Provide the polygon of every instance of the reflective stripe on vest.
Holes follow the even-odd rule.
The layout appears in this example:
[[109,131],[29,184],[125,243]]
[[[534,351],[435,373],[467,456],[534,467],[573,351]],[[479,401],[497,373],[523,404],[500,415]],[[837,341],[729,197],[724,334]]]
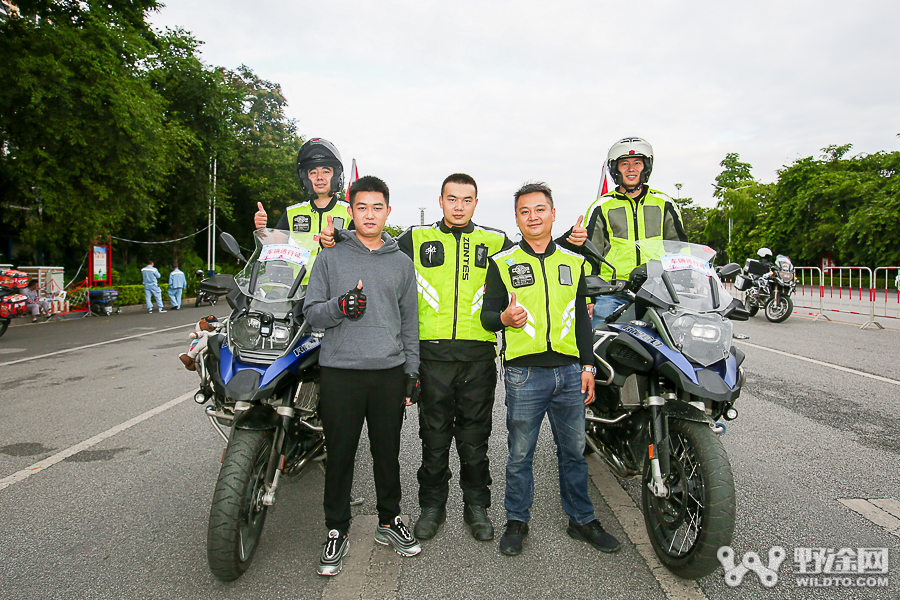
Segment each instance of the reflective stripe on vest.
[[575,311],[578,300],[577,291],[580,283],[584,261],[583,257],[557,246],[552,254],[541,259],[533,256],[518,246],[492,256],[509,295],[516,293],[517,304],[527,311],[527,321],[524,328],[505,327],[504,332],[504,350],[506,360],[553,350],[562,354],[578,357],[575,328]]
[[[587,215],[592,215],[595,207],[599,202],[606,225],[607,235],[611,247],[605,258],[615,267],[617,279],[627,279],[634,268],[646,261],[639,258],[639,253],[635,245],[635,240],[646,240],[663,239],[666,206],[670,201],[656,195],[663,193],[650,188],[641,202],[635,208],[635,200],[615,190],[597,199],[588,209]],[[612,278],[612,271],[605,263],[601,268],[600,276],[607,280]],[[674,208],[677,213],[679,208],[672,202]]]
[[459,242],[454,234],[442,231],[439,222],[430,225],[411,227],[413,255],[419,299],[418,306],[420,340],[456,339],[493,342],[496,338],[495,334],[484,329],[480,320],[488,260],[489,256],[501,250],[506,239],[506,235],[499,231],[475,225],[472,232],[459,234]]

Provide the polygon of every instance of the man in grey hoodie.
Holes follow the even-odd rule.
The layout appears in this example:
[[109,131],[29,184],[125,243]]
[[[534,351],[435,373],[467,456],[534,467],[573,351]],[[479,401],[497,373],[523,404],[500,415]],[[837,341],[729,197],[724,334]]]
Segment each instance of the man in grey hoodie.
[[418,380],[419,350],[416,279],[412,262],[383,229],[390,211],[388,186],[377,177],[367,176],[354,181],[349,190],[350,213],[357,230],[338,229],[335,234],[343,242],[322,250],[313,265],[305,299],[304,314],[311,326],[325,329],[319,360],[321,370],[319,414],[322,421],[328,455],[323,508],[328,532],[317,573],[330,576],[339,573],[348,547],[348,534],[351,518],[350,499],[355,458],[363,423],[367,423],[373,462],[379,520],[374,539],[404,556],[419,554],[421,546],[399,517],[401,493],[399,465],[400,434],[405,404],[415,401]]

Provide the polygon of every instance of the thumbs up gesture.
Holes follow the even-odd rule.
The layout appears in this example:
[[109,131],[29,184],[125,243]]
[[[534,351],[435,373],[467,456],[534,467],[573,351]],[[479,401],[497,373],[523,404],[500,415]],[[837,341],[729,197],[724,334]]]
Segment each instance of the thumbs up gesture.
[[254,216],[254,225],[256,229],[265,228],[267,225],[267,213],[263,207],[261,202],[257,202],[258,210]]
[[349,319],[356,320],[362,317],[366,309],[367,298],[362,292],[363,285],[360,279],[357,286],[338,298],[338,305],[341,312]]
[[506,327],[523,328],[527,321],[527,311],[521,306],[516,303],[516,294],[512,292],[509,304],[505,310],[500,314],[501,321]]
[[582,224],[584,220],[584,215],[581,215],[571,230],[570,234],[566,241],[571,244],[578,246],[581,246],[588,239],[587,230]]
[[335,230],[333,224],[333,217],[329,215],[326,217],[327,221],[327,226],[320,231],[319,236],[319,241],[323,247],[332,247],[336,244],[334,240]]

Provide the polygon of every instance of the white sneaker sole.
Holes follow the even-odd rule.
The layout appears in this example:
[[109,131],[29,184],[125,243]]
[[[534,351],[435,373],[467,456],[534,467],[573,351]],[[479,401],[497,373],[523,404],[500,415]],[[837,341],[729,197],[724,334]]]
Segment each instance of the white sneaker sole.
[[340,562],[336,564],[326,565],[319,564],[317,568],[317,574],[324,576],[335,576],[341,572],[343,564],[343,559],[347,557],[349,553],[349,542],[348,540]]
[[410,548],[404,548],[397,545],[385,534],[378,531],[375,532],[374,540],[379,544],[392,547],[395,552],[404,557],[412,557],[422,552],[421,545],[417,544]]

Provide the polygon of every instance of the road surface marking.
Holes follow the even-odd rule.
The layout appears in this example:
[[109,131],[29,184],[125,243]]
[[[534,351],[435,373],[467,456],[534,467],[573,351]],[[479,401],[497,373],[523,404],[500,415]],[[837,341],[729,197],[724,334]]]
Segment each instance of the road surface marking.
[[892,379],[864,372],[827,362],[821,361],[755,344],[742,340],[736,340],[737,343],[784,356],[793,358],[818,365],[860,376],[886,383],[900,386],[900,380]]
[[893,499],[874,499],[868,500],[851,498],[849,499],[838,499],[839,502],[856,512],[871,522],[883,528],[892,535],[900,538],[900,502]]
[[120,342],[126,340],[154,334],[197,325],[196,322],[182,325],[161,329],[135,335],[117,338],[110,340],[62,350],[36,356],[0,363],[0,367],[11,365],[76,351],[108,344]]
[[0,480],[0,491],[50,467],[75,454],[93,446],[152,417],[169,409],[194,396],[194,392],[189,392],[141,414],[133,418],[53,455],[25,469],[19,471]]
[[667,598],[671,600],[708,600],[696,582],[684,579],[675,575],[659,562],[646,531],[643,515],[631,497],[621,486],[618,480],[598,456],[592,455],[587,458],[591,479],[605,501],[646,563],[652,575],[656,578]]
[[[341,573],[335,577],[329,577],[322,594],[322,600],[396,600],[398,594],[401,562],[402,558],[388,546],[383,546],[374,542],[374,532],[378,523],[378,515],[360,515],[353,518],[353,526],[350,531],[350,542],[348,552],[344,559]],[[409,523],[409,516],[402,516],[404,522]]]

